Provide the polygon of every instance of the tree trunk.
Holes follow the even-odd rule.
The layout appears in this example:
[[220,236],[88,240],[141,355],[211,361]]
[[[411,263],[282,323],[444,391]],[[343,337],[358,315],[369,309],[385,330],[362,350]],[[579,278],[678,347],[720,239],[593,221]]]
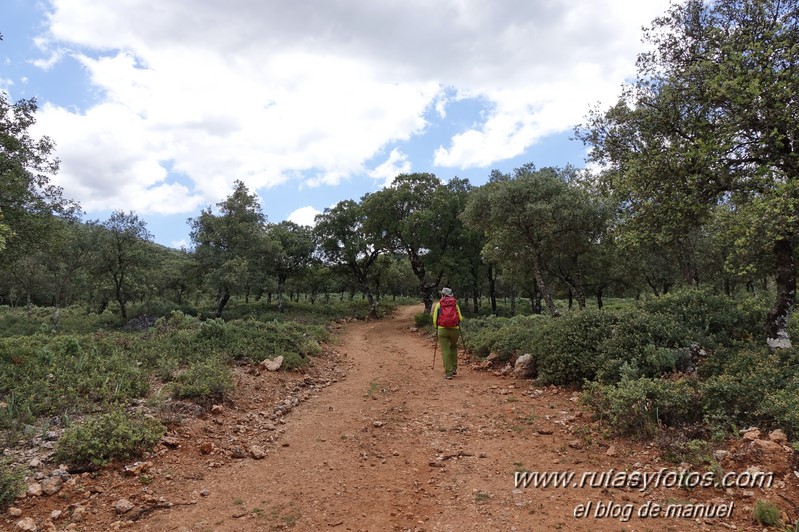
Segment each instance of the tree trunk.
[[490,302],[493,316],[497,316],[496,286],[496,279],[494,275],[493,266],[489,264],[488,269],[489,293]]
[[217,296],[215,316],[217,318],[221,318],[222,313],[226,305],[230,298],[230,292],[228,288],[218,290]]
[[542,276],[539,259],[536,255],[533,260],[533,268],[535,277],[539,290],[541,293],[552,317],[558,317],[560,314],[551,296]]
[[789,239],[777,240],[774,246],[774,250],[776,262],[776,284],[777,298],[767,317],[766,326],[766,336],[768,345],[773,349],[784,348],[790,348],[792,344],[788,332],[788,326],[796,301],[796,265],[794,260],[793,247]]
[[277,297],[278,312],[283,312],[285,309],[284,295],[285,283],[285,278],[280,277],[278,278]]
[[510,292],[510,313],[512,317],[516,315],[516,291],[515,286],[511,285]]
[[535,314],[542,314],[542,295],[540,291],[536,285],[534,297],[534,308],[533,310]]
[[603,300],[603,290],[604,289],[600,288],[596,290],[596,298],[599,311],[600,310],[602,310],[604,305]]
[[572,310],[573,304],[573,295],[571,287],[570,289],[569,287],[567,295],[568,307],[569,310]]

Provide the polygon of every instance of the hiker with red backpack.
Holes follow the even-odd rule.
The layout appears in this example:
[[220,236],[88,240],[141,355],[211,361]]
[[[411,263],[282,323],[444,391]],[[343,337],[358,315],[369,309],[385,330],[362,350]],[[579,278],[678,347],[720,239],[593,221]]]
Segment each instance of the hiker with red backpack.
[[460,333],[460,323],[463,319],[462,313],[450,288],[444,287],[441,291],[441,299],[434,307],[432,313],[432,321],[437,330],[438,341],[440,346],[446,379],[451,379],[457,372],[457,343]]

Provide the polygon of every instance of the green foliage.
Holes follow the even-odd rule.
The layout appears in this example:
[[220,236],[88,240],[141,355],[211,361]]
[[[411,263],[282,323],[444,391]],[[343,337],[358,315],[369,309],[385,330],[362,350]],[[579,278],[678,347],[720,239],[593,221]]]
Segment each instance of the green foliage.
[[494,334],[489,343],[490,352],[496,352],[500,361],[506,361],[512,357],[535,352],[535,344],[538,338],[538,328],[549,322],[549,317],[542,315],[533,315],[529,316],[518,316],[507,320],[507,325],[501,329],[501,333]]
[[661,425],[674,426],[701,421],[702,412],[696,407],[697,403],[696,383],[692,380],[684,379],[674,381],[661,379],[642,378],[634,380],[626,380],[614,385],[608,385],[595,382],[587,383],[582,396],[583,402],[592,408],[596,414],[605,420],[614,431],[622,435],[645,437],[652,437]]
[[81,423],[69,427],[57,442],[54,457],[58,462],[78,466],[91,464],[102,465],[114,459],[127,459],[137,457],[149,450],[158,442],[165,432],[165,428],[155,419],[139,414],[127,413],[119,408],[108,413],[90,417]]
[[430,313],[424,312],[424,311],[414,315],[414,322],[417,327],[424,327],[431,326],[432,324]]
[[778,507],[774,503],[764,500],[758,499],[753,509],[753,519],[759,523],[760,525],[770,527],[779,525],[781,521],[781,513]]
[[0,427],[6,428],[13,427],[17,421],[24,421],[26,415],[35,416],[61,414],[71,409],[80,411],[93,404],[118,402],[145,396],[149,392],[148,373],[124,352],[124,336],[104,336],[90,337],[68,336],[51,337],[42,335],[27,337],[0,339],[0,396],[10,407],[0,411]]
[[16,499],[16,495],[22,490],[24,477],[22,472],[12,463],[10,459],[0,459],[0,510],[4,510]]
[[712,454],[713,448],[701,426],[683,426],[675,429],[661,430],[656,439],[658,448],[662,451],[664,459],[675,464],[687,463],[697,466],[704,466],[712,463],[713,459]]
[[[98,332],[94,334],[54,335],[49,333],[0,339],[0,400],[7,405],[0,410],[0,429],[17,429],[39,417],[95,411],[115,402],[124,402],[148,396],[152,374],[169,383],[181,376],[175,384],[176,395],[201,401],[222,396],[231,389],[225,376],[230,370],[224,366],[235,360],[247,360],[257,363],[266,358],[284,357],[284,369],[289,370],[307,365],[307,357],[320,353],[320,343],[329,336],[323,325],[305,324],[289,320],[293,316],[281,314],[281,321],[272,320],[267,322],[251,319],[226,321],[218,320],[204,321],[174,310],[168,317],[160,319],[154,328],[144,332]],[[298,317],[307,321],[327,321],[328,312],[338,315],[353,307],[348,304],[339,306],[333,311],[320,310],[320,316],[309,311]],[[52,311],[40,310],[43,319]]]
[[464,340],[469,350],[474,354],[480,357],[485,357],[490,354],[498,338],[502,336],[507,336],[505,327],[509,324],[509,318],[500,318],[492,316],[482,318],[478,318],[470,319],[463,324],[464,334]]
[[600,365],[599,345],[610,336],[617,318],[612,314],[597,310],[588,310],[567,314],[559,318],[542,322],[533,338],[532,353],[538,364],[539,380],[546,384],[580,384],[585,380],[593,380]]
[[228,364],[218,358],[214,357],[191,365],[185,372],[179,374],[172,386],[172,395],[179,399],[190,399],[199,403],[221,402],[234,387],[231,370]]
[[642,309],[647,312],[667,316],[691,333],[691,340],[705,346],[728,345],[735,341],[745,341],[763,337],[763,326],[768,310],[766,302],[762,299],[749,295],[732,298],[714,292],[707,288],[700,289],[688,287],[654,298],[649,298],[642,305]]
[[783,429],[792,441],[799,437],[799,376],[794,375],[783,388],[769,389],[759,402],[755,412],[756,417],[771,421],[770,425]]
[[690,342],[688,333],[681,323],[669,315],[630,310],[617,313],[608,337],[604,338],[597,347],[597,357],[600,362],[596,375],[597,380],[608,383],[617,382],[623,379],[635,379],[641,377],[657,377],[667,373],[685,369],[689,361],[687,348]]

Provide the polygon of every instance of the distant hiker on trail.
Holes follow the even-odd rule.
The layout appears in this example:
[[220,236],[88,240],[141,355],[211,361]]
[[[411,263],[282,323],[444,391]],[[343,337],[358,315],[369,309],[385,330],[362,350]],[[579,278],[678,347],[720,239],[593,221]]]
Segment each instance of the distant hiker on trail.
[[451,379],[457,372],[457,343],[460,333],[459,323],[464,319],[451,289],[445,286],[441,291],[441,300],[433,307],[432,316],[433,325],[437,328],[438,341],[441,348],[441,352],[446,379]]

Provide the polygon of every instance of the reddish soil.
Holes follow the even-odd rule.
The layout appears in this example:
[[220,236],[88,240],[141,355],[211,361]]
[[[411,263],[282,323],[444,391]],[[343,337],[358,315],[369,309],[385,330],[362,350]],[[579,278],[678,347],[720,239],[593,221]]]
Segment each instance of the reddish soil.
[[[433,363],[433,340],[412,328],[416,307],[403,307],[390,319],[343,324],[323,356],[317,357],[306,373],[269,372],[239,367],[237,390],[222,412],[189,419],[168,434],[173,438],[147,459],[153,466],[136,476],[123,475],[123,464],[71,479],[59,494],[48,497],[29,497],[14,504],[23,514],[0,522],[11,530],[21,517],[33,517],[40,530],[55,530],[238,531],[260,530],[447,531],[763,530],[752,521],[752,508],[758,499],[770,500],[782,510],[784,518],[795,522],[799,491],[792,454],[786,446],[734,441],[723,464],[728,471],[745,471],[750,465],[775,474],[772,489],[742,489],[622,488],[515,488],[514,471],[573,471],[577,473],[617,471],[676,472],[679,465],[665,462],[653,445],[611,439],[579,404],[575,390],[536,387],[532,381],[497,375],[462,357],[457,377],[445,381],[440,358]],[[727,504],[733,503],[731,518],[640,518],[636,514],[645,504]],[[598,504],[633,509],[632,518],[596,517]],[[274,416],[275,406],[291,395],[303,400],[284,416]],[[123,497],[134,506],[120,515],[113,507]],[[590,502],[589,517],[574,518],[576,508]],[[264,448],[265,458],[252,458],[251,445]],[[53,509],[63,512],[55,521],[47,520]],[[70,517],[78,507],[83,517]]]

